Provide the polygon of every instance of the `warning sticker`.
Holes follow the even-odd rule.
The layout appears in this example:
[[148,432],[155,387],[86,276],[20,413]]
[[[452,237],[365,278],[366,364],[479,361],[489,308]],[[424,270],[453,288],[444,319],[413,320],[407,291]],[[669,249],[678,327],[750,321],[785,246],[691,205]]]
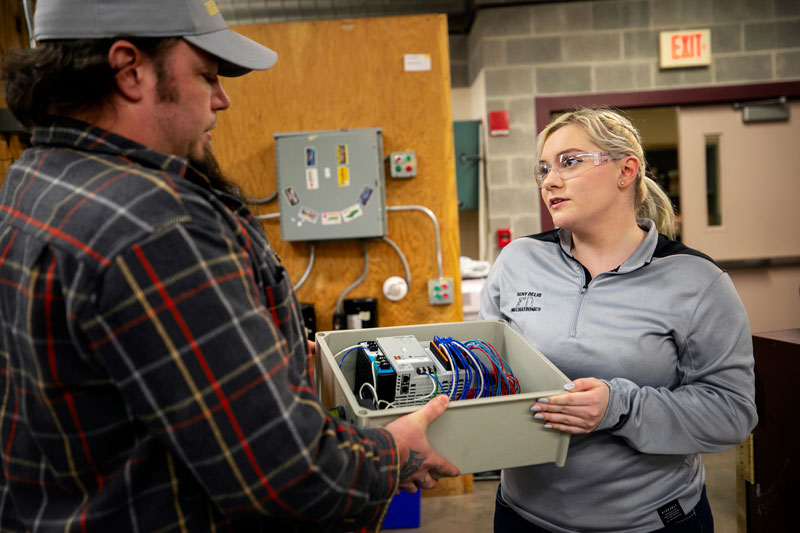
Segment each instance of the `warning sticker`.
[[338,165],[345,165],[349,164],[348,145],[345,144],[337,146],[337,161]]
[[311,223],[317,223],[319,217],[319,213],[312,209],[308,208],[304,206],[301,206],[299,214],[300,219],[307,221]]
[[343,219],[342,218],[342,213],[338,211],[332,212],[322,212],[322,225],[330,225],[341,224]]
[[306,168],[306,185],[308,190],[314,190],[319,188],[319,182],[318,171],[316,167]]
[[360,204],[354,204],[354,205],[342,211],[342,214],[345,222],[348,222],[359,217],[363,215],[363,211]]
[[338,183],[339,187],[346,187],[350,185],[350,180],[349,167],[344,166],[340,166],[338,169]]
[[290,186],[284,189],[284,193],[287,199],[291,205],[296,205],[300,202],[299,198],[295,192],[294,188]]
[[365,187],[360,196],[359,195],[359,200],[362,206],[366,206],[371,196],[373,189],[367,186],[366,186]]

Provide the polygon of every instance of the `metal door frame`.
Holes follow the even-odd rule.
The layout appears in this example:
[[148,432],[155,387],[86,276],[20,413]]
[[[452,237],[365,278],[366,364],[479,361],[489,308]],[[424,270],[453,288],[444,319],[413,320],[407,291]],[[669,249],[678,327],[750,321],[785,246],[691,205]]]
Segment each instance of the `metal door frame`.
[[[534,98],[537,134],[543,130],[550,121],[553,112],[562,112],[580,106],[603,105],[620,109],[654,107],[702,105],[775,98],[784,96],[788,99],[800,98],[800,81],[733,85],[632,92],[598,93]],[[540,210],[541,232],[555,228],[548,210],[540,198]]]

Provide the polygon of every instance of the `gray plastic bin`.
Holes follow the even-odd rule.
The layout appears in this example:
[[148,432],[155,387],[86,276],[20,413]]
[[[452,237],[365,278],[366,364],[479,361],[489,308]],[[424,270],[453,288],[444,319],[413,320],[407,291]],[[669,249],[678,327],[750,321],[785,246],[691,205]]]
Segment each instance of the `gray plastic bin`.
[[369,410],[359,405],[353,392],[356,356],[347,356],[340,370],[334,357],[337,353],[360,342],[374,340],[379,337],[413,335],[421,342],[431,341],[434,336],[452,337],[462,342],[479,339],[492,344],[504,360],[508,362],[520,384],[523,393],[517,395],[452,401],[444,414],[431,424],[428,430],[428,439],[434,449],[455,464],[464,474],[551,462],[563,467],[566,458],[570,435],[557,431],[544,429],[541,421],[534,420],[530,408],[537,398],[564,393],[563,385],[571,381],[505,321],[492,320],[320,332],[316,333],[316,350],[317,386],[324,405],[328,408],[344,406],[347,421],[358,427],[383,426],[399,416],[414,412],[419,406],[411,406],[379,410]]

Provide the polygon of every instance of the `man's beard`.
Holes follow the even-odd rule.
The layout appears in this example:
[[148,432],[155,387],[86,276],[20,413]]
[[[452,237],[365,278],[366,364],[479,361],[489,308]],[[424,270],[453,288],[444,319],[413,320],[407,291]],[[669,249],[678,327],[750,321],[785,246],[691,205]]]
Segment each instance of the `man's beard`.
[[239,200],[243,201],[240,188],[223,173],[210,145],[206,145],[204,148],[203,160],[191,158],[190,163],[195,169],[205,175],[212,189],[222,192],[234,197]]

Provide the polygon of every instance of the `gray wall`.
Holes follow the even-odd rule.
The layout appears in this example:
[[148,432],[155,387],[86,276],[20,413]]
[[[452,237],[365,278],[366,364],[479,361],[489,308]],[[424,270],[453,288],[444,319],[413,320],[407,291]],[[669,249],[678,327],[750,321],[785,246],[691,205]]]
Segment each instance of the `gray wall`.
[[[652,90],[689,87],[702,87],[800,79],[800,0],[597,0],[480,10],[469,36],[451,38],[451,75],[454,88],[484,84],[480,92],[485,92],[485,111],[509,109],[511,120],[511,136],[489,138],[487,149],[487,180],[490,254],[497,252],[493,236],[497,227],[512,227],[514,238],[540,231],[539,191],[532,177],[535,136],[534,98],[539,96]],[[662,70],[658,67],[658,35],[662,30],[711,28],[712,66]]]

